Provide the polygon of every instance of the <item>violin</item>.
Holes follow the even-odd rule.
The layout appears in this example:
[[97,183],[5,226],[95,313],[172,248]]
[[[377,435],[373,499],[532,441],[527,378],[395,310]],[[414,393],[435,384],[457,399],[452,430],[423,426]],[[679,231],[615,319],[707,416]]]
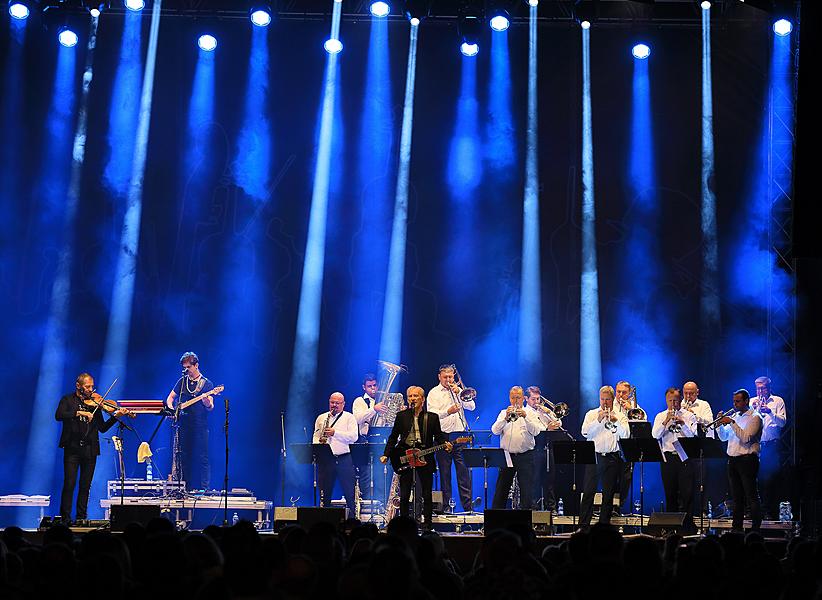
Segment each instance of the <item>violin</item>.
[[122,414],[131,418],[137,417],[135,413],[127,409],[121,408],[115,400],[105,399],[99,393],[93,392],[89,398],[83,398],[83,404],[93,410],[99,407],[102,410],[110,414],[120,410],[126,411]]

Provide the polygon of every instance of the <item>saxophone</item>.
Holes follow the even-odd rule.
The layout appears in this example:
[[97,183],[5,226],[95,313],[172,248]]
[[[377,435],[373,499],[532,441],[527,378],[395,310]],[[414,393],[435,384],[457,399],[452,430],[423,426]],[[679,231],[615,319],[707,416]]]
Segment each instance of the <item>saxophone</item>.
[[391,484],[390,491],[386,504],[385,515],[385,522],[386,524],[395,517],[400,506],[399,489],[399,477],[397,473],[394,473]]
[[325,430],[329,427],[331,416],[330,410],[327,416],[323,427],[321,431],[321,435],[319,439],[319,443],[324,444],[328,443],[328,438],[324,434]]

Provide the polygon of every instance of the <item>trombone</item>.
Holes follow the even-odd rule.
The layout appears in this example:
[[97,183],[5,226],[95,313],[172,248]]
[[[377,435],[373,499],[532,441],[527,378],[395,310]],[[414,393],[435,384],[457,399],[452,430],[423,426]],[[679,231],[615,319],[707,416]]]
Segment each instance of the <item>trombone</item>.
[[559,420],[565,417],[569,412],[569,406],[565,403],[554,403],[541,395],[538,397],[540,398],[538,406],[543,412],[548,413],[555,418]]
[[449,387],[449,392],[453,402],[459,409],[460,419],[465,430],[471,430],[465,417],[464,412],[463,403],[473,401],[477,395],[477,389],[470,387],[464,385],[456,365],[452,365],[454,370],[454,384],[459,390],[459,394]]

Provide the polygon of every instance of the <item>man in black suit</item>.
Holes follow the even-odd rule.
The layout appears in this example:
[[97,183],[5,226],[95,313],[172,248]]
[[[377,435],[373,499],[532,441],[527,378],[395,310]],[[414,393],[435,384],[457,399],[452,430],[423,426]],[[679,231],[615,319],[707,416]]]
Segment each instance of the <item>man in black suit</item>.
[[[77,520],[87,520],[87,511],[90,489],[100,449],[98,433],[105,433],[117,422],[117,418],[103,419],[103,410],[95,407],[95,403],[103,400],[94,390],[94,380],[90,374],[82,373],[76,379],[74,392],[63,396],[60,401],[54,418],[62,423],[62,429],[59,445],[64,451],[64,480],[61,497],[60,515],[64,523],[70,522],[74,489],[77,482],[78,468],[80,473],[79,488],[77,500]],[[127,413],[126,409],[118,409],[112,414],[115,418]]]
[[[409,408],[398,413],[380,460],[384,465],[390,457],[396,471],[400,463],[399,459],[408,448],[429,449],[437,445],[443,445],[449,453],[453,447],[446,435],[441,430],[439,417],[434,413],[423,410],[424,400],[424,390],[417,386],[410,386],[407,391]],[[400,515],[409,517],[410,509],[410,496],[416,472],[422,490],[424,522],[422,528],[431,529],[433,508],[432,493],[433,475],[436,469],[436,461],[432,452],[422,457],[426,464],[412,468],[407,468],[398,471],[400,486]]]

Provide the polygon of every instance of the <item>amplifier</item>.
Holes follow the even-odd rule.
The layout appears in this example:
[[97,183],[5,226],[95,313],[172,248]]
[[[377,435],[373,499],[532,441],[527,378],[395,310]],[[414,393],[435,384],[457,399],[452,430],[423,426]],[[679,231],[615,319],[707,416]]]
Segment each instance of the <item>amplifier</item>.
[[[126,478],[124,482],[123,491],[123,496],[128,497],[159,497],[166,496],[173,492],[185,492],[186,488],[186,481],[168,481],[164,479],[149,480],[132,478]],[[121,482],[118,478],[117,480],[108,480],[107,484],[108,496],[109,499],[121,497]]]

